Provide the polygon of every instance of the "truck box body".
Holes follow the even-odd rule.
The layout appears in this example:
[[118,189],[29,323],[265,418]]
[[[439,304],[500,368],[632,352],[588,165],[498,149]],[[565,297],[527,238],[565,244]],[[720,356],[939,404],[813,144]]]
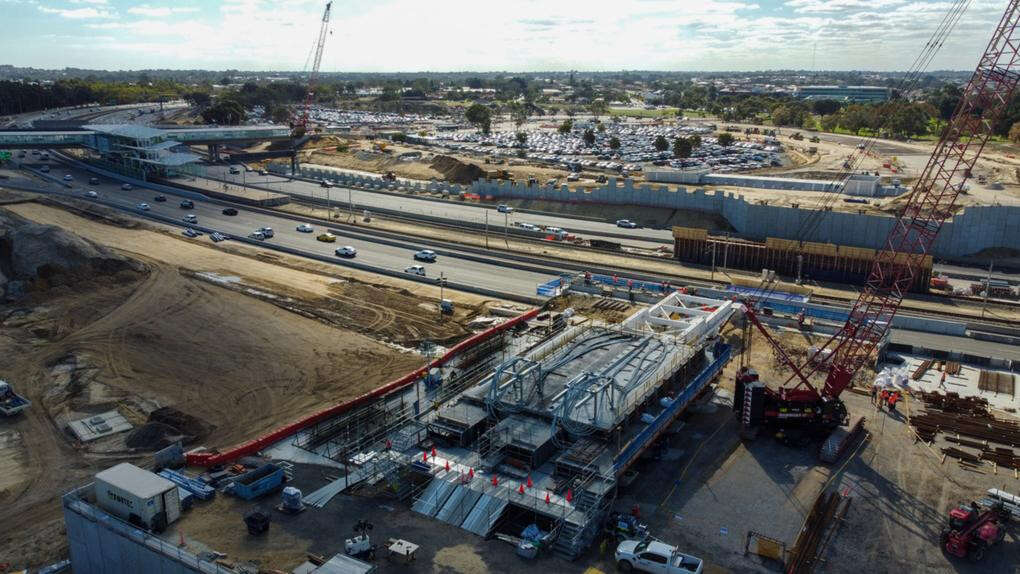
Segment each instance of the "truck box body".
[[128,463],[122,463],[98,473],[95,477],[94,489],[98,506],[109,513],[138,526],[159,532],[180,517],[180,498],[176,484],[151,472]]
[[260,497],[279,488],[284,483],[284,469],[270,462],[239,476],[230,483],[228,491],[244,500],[252,500]]

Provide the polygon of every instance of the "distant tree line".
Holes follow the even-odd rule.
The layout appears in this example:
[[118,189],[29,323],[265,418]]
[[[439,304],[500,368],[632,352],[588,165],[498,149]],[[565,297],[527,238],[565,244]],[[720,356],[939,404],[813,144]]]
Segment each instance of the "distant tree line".
[[146,85],[72,79],[68,79],[46,84],[30,83],[10,81],[0,81],[0,113],[5,115],[31,112],[58,107],[77,106],[95,103],[106,105],[127,104],[152,101],[157,101],[162,98],[172,99],[180,96],[182,90],[179,85],[168,81],[157,81]]

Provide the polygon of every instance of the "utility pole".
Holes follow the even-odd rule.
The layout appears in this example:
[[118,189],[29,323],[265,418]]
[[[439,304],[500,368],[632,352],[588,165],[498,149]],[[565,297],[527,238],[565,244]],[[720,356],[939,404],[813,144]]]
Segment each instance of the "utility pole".
[[802,283],[802,271],[803,255],[798,253],[797,258],[797,275],[796,284],[801,285]]
[[330,188],[328,188],[326,193],[327,197],[327,208],[328,212],[327,215],[327,220],[331,221],[332,217],[331,198]]
[[990,284],[994,261],[990,261],[989,266],[987,277],[985,283],[984,295],[983,299],[982,308],[982,317],[984,316],[986,308],[990,290]]
[[488,220],[488,214],[489,210],[485,210],[485,225],[484,230],[485,244],[485,248],[489,250],[489,240],[488,233],[489,229]]
[[505,245],[509,250],[508,237],[508,221],[509,213],[504,211],[505,220],[504,227],[504,237]]
[[349,212],[349,218],[353,220],[353,210],[352,191],[350,187],[348,187]]
[[445,273],[441,272],[440,277],[440,281],[439,282],[441,291],[440,296],[441,302],[444,298],[444,290],[446,283]]
[[724,245],[723,271],[725,274],[727,271],[728,250],[729,242],[729,234],[727,231],[726,238],[726,242]]

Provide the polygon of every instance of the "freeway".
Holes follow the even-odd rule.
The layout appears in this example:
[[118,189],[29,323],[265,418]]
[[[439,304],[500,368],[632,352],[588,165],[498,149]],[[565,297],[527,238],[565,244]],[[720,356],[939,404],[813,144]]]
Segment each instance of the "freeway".
[[[329,190],[329,199],[346,208],[351,202],[354,210],[373,209],[383,209],[402,212],[411,217],[416,215],[423,216],[441,217],[446,219],[484,224],[486,220],[495,232],[507,225],[526,222],[535,225],[559,227],[588,239],[603,239],[620,243],[619,233],[632,237],[623,240],[626,244],[652,249],[665,244],[673,245],[672,230],[647,228],[623,229],[615,225],[615,218],[608,217],[606,222],[577,219],[568,216],[544,215],[518,212],[508,215],[498,212],[495,207],[433,200],[413,196],[357,190],[344,187],[336,187]],[[270,174],[263,176],[254,172],[230,174],[227,166],[207,166],[207,172],[210,177],[242,185],[255,186],[274,191],[322,200],[327,199],[327,190],[318,184],[286,178]],[[611,211],[613,206],[607,206],[607,211]]]
[[[438,279],[441,273],[451,282],[470,285],[503,293],[531,297],[535,296],[536,286],[557,276],[558,270],[551,265],[547,274],[524,269],[507,270],[509,262],[496,259],[478,262],[477,257],[463,258],[456,252],[440,255],[436,264],[413,261],[414,252],[429,245],[414,243],[412,238],[404,247],[379,243],[370,236],[340,227],[329,227],[338,236],[335,244],[316,241],[316,236],[327,229],[317,224],[313,233],[302,233],[295,230],[301,220],[282,215],[270,215],[236,206],[239,213],[235,216],[223,215],[223,204],[195,199],[195,209],[185,210],[178,205],[184,197],[166,193],[167,202],[156,202],[155,198],[160,192],[142,188],[123,190],[118,182],[101,176],[99,185],[86,185],[92,175],[84,170],[51,162],[51,175],[61,177],[71,174],[73,188],[65,191],[87,200],[87,190],[95,190],[101,200],[126,208],[141,216],[156,214],[175,219],[183,226],[188,225],[181,219],[190,213],[197,217],[197,226],[239,236],[246,236],[259,227],[272,227],[276,236],[265,241],[318,256],[335,257],[341,266],[345,260],[334,256],[336,247],[351,245],[357,249],[357,262],[399,272],[412,265],[425,265],[427,277]],[[147,213],[136,208],[141,202],[151,206]],[[56,184],[50,184],[55,191],[59,188]]]

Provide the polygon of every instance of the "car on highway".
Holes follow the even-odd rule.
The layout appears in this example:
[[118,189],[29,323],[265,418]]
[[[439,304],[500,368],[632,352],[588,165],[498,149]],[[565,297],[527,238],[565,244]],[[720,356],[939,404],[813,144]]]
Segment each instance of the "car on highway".
[[333,184],[330,180],[326,179],[325,179],[320,182],[320,186],[324,188],[330,188],[334,185]]
[[314,230],[313,226],[306,223],[302,223],[296,227],[296,231],[303,233],[312,233]]
[[218,232],[215,232],[210,235],[210,240],[211,238],[214,242],[218,242],[227,240],[228,238],[224,235]]
[[501,213],[503,213],[510,214],[514,212],[514,208],[505,204],[499,204],[497,207],[497,211]]
[[357,250],[352,246],[343,246],[335,250],[335,254],[338,256],[352,258],[357,256]]
[[240,170],[236,167],[235,166],[231,166],[229,169],[229,173],[232,174],[240,174]]
[[625,540],[618,545],[615,554],[615,559],[619,570],[626,572],[637,570],[654,574],[701,574],[705,565],[702,560],[693,556],[678,551],[677,547],[649,538],[642,540]]
[[181,233],[184,235],[188,237],[192,237],[193,238],[202,235],[201,233],[191,228],[187,228]]
[[88,180],[89,185],[98,185],[101,183],[100,182],[99,178],[93,177]]
[[181,201],[179,205],[181,209],[193,209],[194,205],[193,201],[185,199]]
[[259,240],[261,241],[266,239],[266,236],[260,231],[256,230],[248,235],[249,238]]
[[121,189],[125,191],[130,191],[134,188],[131,184],[127,183],[124,183],[121,185]]
[[138,204],[137,208],[142,211],[148,211],[151,209],[150,208],[149,204],[145,203],[141,203],[139,204]]
[[332,243],[336,242],[336,236],[328,232],[326,232],[317,236],[316,239],[321,242]]
[[63,177],[64,181],[73,181],[73,176],[70,174],[65,174]]
[[197,223],[197,218],[198,217],[193,214],[189,214],[182,217],[182,220],[188,223]]
[[90,190],[84,193],[85,197],[92,198],[98,198],[98,193],[92,190]]
[[637,223],[627,219],[621,219],[616,221],[616,226],[623,228],[636,228],[638,227]]
[[263,169],[259,169],[257,173],[261,176],[265,176],[269,174],[268,173],[267,171]]
[[416,252],[413,257],[415,261],[435,262],[437,258],[437,255],[433,250],[424,249]]
[[272,238],[275,234],[272,228],[268,227],[261,227],[255,230],[260,232],[267,238]]
[[237,209],[228,207],[223,209],[222,212],[223,215],[231,216],[235,216],[239,214]]
[[154,201],[157,202],[166,202],[167,200],[166,196],[162,195],[158,195],[154,197]]
[[414,265],[404,269],[405,274],[406,273],[418,275],[423,277],[426,276],[426,271],[424,266],[420,265]]
[[40,171],[44,173],[49,173],[50,171],[50,166],[46,165],[42,165],[44,166],[41,166]]

